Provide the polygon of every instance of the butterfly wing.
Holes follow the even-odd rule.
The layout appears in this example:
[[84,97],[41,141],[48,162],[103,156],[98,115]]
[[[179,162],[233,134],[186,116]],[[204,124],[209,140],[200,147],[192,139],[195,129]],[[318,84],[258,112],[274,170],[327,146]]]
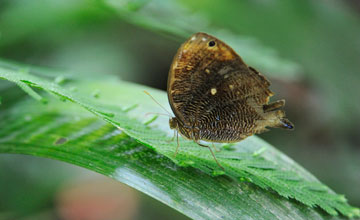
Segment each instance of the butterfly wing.
[[278,109],[285,105],[283,100],[268,105],[269,97],[273,95],[269,88],[270,84],[266,78],[254,69],[246,65],[240,57],[228,45],[212,36],[204,33],[197,33],[191,37],[181,46],[176,55],[170,69],[168,81],[168,95],[171,107],[176,117],[186,126],[190,128],[195,132],[198,139],[220,142],[225,142],[238,141],[254,133],[259,133],[265,131],[267,127],[287,127],[283,124],[289,123],[293,125],[286,119],[283,111]]

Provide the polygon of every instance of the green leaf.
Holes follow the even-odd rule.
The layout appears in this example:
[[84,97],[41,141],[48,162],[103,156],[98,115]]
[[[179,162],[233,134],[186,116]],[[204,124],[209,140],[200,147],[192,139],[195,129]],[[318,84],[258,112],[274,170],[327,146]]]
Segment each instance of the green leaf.
[[[210,175],[218,175],[222,172],[207,149],[199,147],[193,142],[180,138],[180,150],[175,158],[174,154],[177,143],[169,141],[173,132],[169,130],[167,119],[162,117],[146,116],[146,113],[162,110],[151,99],[144,94],[142,90],[147,90],[162,104],[168,108],[166,93],[139,85],[118,81],[98,80],[94,81],[88,80],[83,82],[74,80],[62,86],[43,77],[39,77],[20,71],[13,71],[17,68],[0,68],[0,77],[18,84],[23,83],[35,88],[44,90],[53,95],[59,97],[61,101],[67,100],[77,104],[120,129],[128,136],[134,140],[156,151],[161,158],[167,158],[174,162],[173,169],[184,169],[177,166],[190,166]],[[225,175],[237,181],[250,182],[265,190],[272,189],[285,198],[292,198],[310,207],[318,206],[331,215],[337,215],[337,211],[348,217],[360,216],[359,209],[349,206],[344,197],[336,194],[298,165],[267,143],[256,137],[251,137],[232,146],[231,151],[224,149],[216,155],[219,161],[225,169]],[[2,125],[1,133],[6,139],[23,140],[26,135],[30,135],[30,139],[35,141],[29,146],[27,154],[35,154],[37,147],[37,143],[41,144],[44,139],[38,142],[33,132],[35,128],[42,128],[46,120],[33,120],[25,125],[16,115],[11,122],[7,122],[7,126]],[[49,132],[48,138],[55,147],[63,146],[76,137],[77,130],[70,129],[68,124],[62,134],[55,139]],[[61,151],[64,155],[47,155],[59,159],[69,161],[68,156],[74,153],[74,149],[61,147]],[[77,148],[76,152],[86,158],[87,147],[80,145],[74,144],[73,148]],[[43,107],[57,111],[66,109],[51,102]],[[84,141],[94,141],[100,139],[94,134],[87,134]],[[100,158],[94,161],[90,157],[88,163],[105,164],[104,158]],[[80,120],[82,125],[86,126],[93,122]],[[96,97],[92,96],[95,90],[100,95]],[[61,120],[50,127],[57,125],[62,126]],[[38,129],[39,135],[43,138],[42,130]],[[99,166],[98,172],[106,167]],[[75,160],[71,159],[72,163],[79,164]],[[37,111],[41,112],[41,108],[37,107]],[[31,114],[29,118],[37,118]],[[188,215],[190,214],[179,208],[183,212]],[[16,147],[11,148],[16,153]],[[31,105],[28,107],[19,109],[29,109]],[[4,116],[5,120],[11,116]],[[49,118],[48,121],[57,121]],[[23,91],[31,93],[28,89]],[[10,114],[15,114],[14,109]],[[212,178],[216,183],[216,177]],[[20,125],[24,128],[19,130]],[[46,152],[41,155],[46,156]],[[77,88],[74,92],[73,88]]]
[[51,100],[48,106],[31,100],[18,103],[13,109],[0,113],[0,153],[10,153],[25,154],[56,159],[77,165],[98,172],[127,184],[159,200],[194,219],[237,219],[241,218],[256,219],[330,219],[323,213],[280,197],[273,193],[262,190],[252,184],[244,182],[237,182],[223,176],[212,177],[194,168],[184,168],[176,166],[172,161],[165,157],[140,144],[116,128],[73,104]]

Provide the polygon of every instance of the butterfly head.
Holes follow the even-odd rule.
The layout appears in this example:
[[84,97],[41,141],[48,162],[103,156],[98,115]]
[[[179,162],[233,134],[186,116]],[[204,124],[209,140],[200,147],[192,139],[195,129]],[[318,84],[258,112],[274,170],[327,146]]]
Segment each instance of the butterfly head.
[[177,118],[175,117],[173,117],[169,119],[169,123],[170,129],[177,129],[179,124]]
[[193,129],[192,129],[188,126],[184,125],[178,118],[174,117],[173,117],[169,119],[169,125],[171,129],[176,129],[180,135],[181,134],[184,137],[188,139],[192,139]]

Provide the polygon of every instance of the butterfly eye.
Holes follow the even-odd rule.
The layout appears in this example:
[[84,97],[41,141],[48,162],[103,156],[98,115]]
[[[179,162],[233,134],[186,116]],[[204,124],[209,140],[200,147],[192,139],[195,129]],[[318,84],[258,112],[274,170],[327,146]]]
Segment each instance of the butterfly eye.
[[215,41],[209,41],[208,45],[210,46],[208,47],[212,47],[215,46],[216,42],[215,44]]

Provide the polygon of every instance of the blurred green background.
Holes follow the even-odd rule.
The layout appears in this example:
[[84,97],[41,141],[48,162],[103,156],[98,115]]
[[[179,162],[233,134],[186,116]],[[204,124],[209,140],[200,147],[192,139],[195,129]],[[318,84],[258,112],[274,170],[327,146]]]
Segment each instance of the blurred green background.
[[[271,80],[272,90],[278,94],[273,98],[285,98],[287,115],[297,125],[294,133],[275,129],[260,136],[287,154],[340,194],[345,194],[351,205],[360,206],[360,117],[360,5],[358,0],[288,0],[227,0],[199,1],[181,0],[163,1],[73,0],[0,0],[0,60],[10,60],[25,64],[42,66],[73,73],[80,78],[88,75],[111,74],[124,79],[165,90],[169,66],[178,47],[192,32],[205,31],[217,36],[232,45],[246,62],[259,70]],[[129,188],[102,176],[61,162],[19,155],[0,155],[0,219],[5,219],[9,214],[16,213],[23,214],[23,219],[76,219],[84,213],[92,213],[89,219],[187,219],[183,216],[156,201]],[[97,188],[107,188],[107,192],[96,194]],[[40,166],[43,173],[38,173]]]

